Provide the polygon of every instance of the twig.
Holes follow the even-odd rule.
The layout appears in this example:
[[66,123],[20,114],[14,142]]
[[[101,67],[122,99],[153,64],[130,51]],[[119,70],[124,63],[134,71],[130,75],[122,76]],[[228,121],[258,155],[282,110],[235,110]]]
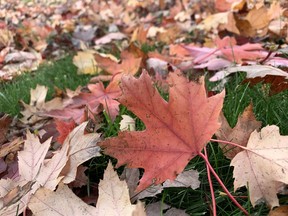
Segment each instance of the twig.
[[[216,216],[217,215],[216,204],[215,196],[213,186],[211,177],[210,172],[209,166],[208,166],[206,162],[207,174],[207,176],[210,188],[211,194],[212,203],[213,211],[213,216]],[[204,152],[205,156],[208,161],[207,149],[206,151],[206,147],[205,145]]]
[[221,186],[224,191],[225,191],[227,195],[234,203],[244,214],[248,216],[249,214],[238,202],[229,191],[224,184],[217,174],[214,170],[209,161],[203,153],[199,152],[198,155],[204,159],[209,169],[212,173],[218,182]]
[[232,142],[222,140],[214,139],[210,139],[210,141],[214,142],[218,142],[226,144],[232,145],[236,147],[238,147],[244,150],[248,150],[248,151],[250,150],[246,147]]

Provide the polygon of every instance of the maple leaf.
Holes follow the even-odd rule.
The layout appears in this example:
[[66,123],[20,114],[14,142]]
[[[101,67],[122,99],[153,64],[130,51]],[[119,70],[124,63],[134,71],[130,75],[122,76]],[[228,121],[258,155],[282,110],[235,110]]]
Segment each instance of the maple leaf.
[[55,98],[45,103],[45,99],[48,91],[48,88],[37,84],[36,88],[30,90],[30,96],[31,96],[29,105],[27,104],[22,101],[20,101],[24,107],[25,109],[20,113],[24,116],[20,119],[23,123],[28,124],[33,124],[40,120],[44,119],[46,117],[39,116],[39,112],[49,111],[53,109],[59,109],[63,107],[63,105],[62,100],[58,97]]
[[75,179],[77,171],[77,167],[81,164],[90,159],[93,157],[100,156],[100,147],[96,145],[100,139],[100,134],[96,133],[92,133],[84,134],[84,132],[88,122],[84,122],[73,130],[68,136],[65,141],[64,144],[65,146],[65,143],[69,143],[69,147],[68,154],[69,159],[66,164],[61,173],[61,175],[64,175],[63,182],[65,183],[69,183]]
[[40,216],[44,216],[48,215],[53,216],[65,215],[78,216],[92,216],[96,214],[92,213],[95,211],[95,207],[89,205],[85,203],[70,190],[67,185],[60,183],[56,191],[56,192],[43,188],[39,189],[31,199],[28,206],[35,215]]
[[234,190],[243,186],[249,187],[249,193],[251,202],[253,206],[264,200],[268,203],[271,208],[280,205],[276,194],[284,184],[288,184],[288,174],[287,176],[288,168],[288,136],[281,136],[279,133],[279,128],[274,125],[264,127],[260,132],[254,131],[251,135],[247,145],[247,149],[237,154],[231,162],[231,166],[234,166],[233,178],[235,178],[234,185]]
[[94,54],[95,59],[97,62],[98,66],[109,73],[114,75],[120,73],[130,74],[134,75],[138,70],[140,66],[142,59],[143,58],[136,58],[133,53],[128,52],[130,51],[124,50],[121,54],[121,62],[119,63],[114,61],[109,58],[102,57],[102,56],[98,54]]
[[129,193],[127,185],[125,181],[120,181],[118,176],[114,169],[110,161],[104,174],[103,180],[99,184],[99,197],[97,201],[96,208],[96,215],[108,215],[106,216],[113,215],[132,215],[132,213],[135,209],[135,205],[131,205],[130,200]]
[[61,183],[55,192],[44,188],[39,189],[31,199],[28,205],[34,214],[38,216],[51,215],[69,215],[76,216],[80,215],[82,216],[105,215],[109,216],[124,215],[122,216],[131,215],[136,212],[138,216],[139,215],[146,215],[144,212],[144,208],[139,208],[139,205],[131,205],[127,185],[124,181],[120,181],[117,174],[113,169],[112,163],[109,163],[107,168],[104,173],[104,178],[99,184],[99,195],[97,203],[96,208],[85,203],[78,197],[65,185]]
[[[241,116],[238,117],[238,120],[236,126],[232,129],[226,119],[223,113],[221,113],[220,117],[222,122],[221,126],[215,134],[216,135],[218,139],[236,143],[242,146],[246,147],[249,138],[251,133],[255,130],[259,130],[261,126],[261,122],[256,120],[256,119],[253,112],[253,107],[251,103],[248,107],[247,106]],[[225,144],[219,143],[220,146],[223,151],[224,155],[228,158],[231,159],[238,153],[243,150],[241,148]]]
[[225,93],[223,93],[207,98],[203,79],[198,83],[190,82],[178,73],[171,73],[169,78],[170,84],[170,89],[169,102],[165,101],[153,86],[151,79],[145,71],[139,79],[129,76],[123,76],[121,86],[124,94],[120,97],[119,101],[138,116],[142,120],[146,126],[146,130],[130,132],[125,131],[119,133],[117,137],[106,140],[98,144],[103,147],[105,153],[117,158],[118,162],[117,167],[126,163],[129,167],[136,168],[140,167],[144,168],[145,172],[136,191],[141,191],[153,183],[158,184],[163,182],[167,179],[175,180],[177,174],[181,173],[189,161],[199,153],[200,153],[212,136],[220,126],[218,119],[222,106]]
[[105,110],[111,118],[113,120],[115,119],[119,112],[119,102],[114,99],[116,99],[121,95],[121,91],[118,85],[118,81],[111,81],[105,90],[105,88],[102,82],[100,82],[96,84],[90,84],[89,83],[88,88],[91,92],[92,93],[82,93],[74,100],[80,100],[80,103],[84,103],[83,104],[87,103],[91,109],[91,110],[95,110],[96,107],[100,104],[102,104]]
[[38,137],[32,134],[28,131],[27,136],[26,134],[27,137],[24,144],[24,150],[19,152],[18,154],[19,172],[20,176],[27,181],[31,181],[35,179],[42,165],[47,152],[50,146],[51,138],[46,141],[45,143],[41,144]]
[[71,119],[68,121],[63,121],[56,119],[55,118],[55,122],[58,133],[59,131],[59,136],[57,138],[57,142],[60,142],[58,143],[63,144],[65,140],[69,134],[76,126],[75,120]]

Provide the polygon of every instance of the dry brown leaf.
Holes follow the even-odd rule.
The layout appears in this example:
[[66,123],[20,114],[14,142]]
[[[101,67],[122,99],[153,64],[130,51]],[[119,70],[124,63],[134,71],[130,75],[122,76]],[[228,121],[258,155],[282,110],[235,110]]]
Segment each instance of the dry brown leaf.
[[284,206],[280,206],[274,209],[269,212],[268,216],[287,216],[288,214],[288,206],[286,205],[282,205]]
[[[232,129],[226,119],[223,113],[221,112],[220,118],[222,123],[221,126],[215,134],[219,140],[230,141],[228,142],[233,142],[242,146],[246,147],[249,138],[251,133],[255,130],[259,130],[261,126],[261,122],[256,120],[256,119],[253,112],[253,105],[251,104],[247,107],[246,107],[241,116],[238,117],[238,120],[236,126]],[[219,143],[220,146],[225,156],[230,159],[234,158],[234,156],[242,150],[238,147],[221,143]]]
[[10,142],[6,143],[0,147],[0,158],[2,158],[6,156],[10,153],[14,153],[20,150],[22,146],[22,145],[24,142],[23,138],[19,137]]
[[277,197],[277,193],[284,184],[288,184],[288,136],[281,136],[279,133],[279,128],[274,125],[264,127],[260,132],[254,131],[251,135],[247,145],[247,149],[239,153],[232,159],[231,164],[234,168],[233,177],[235,178],[234,185],[234,190],[236,190],[240,187],[245,186],[249,188],[250,199],[253,206],[257,205],[259,202],[264,201],[272,208],[275,206],[279,206],[279,202]]
[[6,132],[7,134],[11,121],[12,123],[12,119],[9,115],[5,114],[4,113],[4,117],[3,115],[0,119],[0,144],[4,143],[6,140]]

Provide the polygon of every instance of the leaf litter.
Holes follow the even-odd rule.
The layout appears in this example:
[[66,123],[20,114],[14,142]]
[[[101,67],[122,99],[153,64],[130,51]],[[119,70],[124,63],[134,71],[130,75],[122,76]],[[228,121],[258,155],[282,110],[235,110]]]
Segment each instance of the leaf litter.
[[[47,87],[39,85],[32,89],[30,103],[21,102],[24,108],[19,119],[0,114],[1,174],[0,186],[1,215],[14,215],[30,209],[34,215],[58,215],[55,210],[64,215],[155,215],[164,209],[163,215],[186,215],[185,211],[157,203],[149,204],[144,208],[139,199],[154,197],[167,187],[190,187],[194,189],[199,188],[198,172],[194,170],[184,171],[188,162],[198,155],[205,159],[202,152],[214,134],[220,139],[219,144],[234,168],[234,190],[246,185],[253,207],[264,200],[270,208],[280,205],[277,196],[287,184],[286,166],[287,156],[286,136],[281,136],[277,127],[273,125],[260,129],[261,124],[254,116],[251,104],[238,119],[236,126],[232,129],[221,112],[224,99],[224,92],[208,97],[206,92],[204,79],[197,76],[197,72],[204,76],[203,69],[210,71],[210,81],[228,82],[227,77],[241,71],[247,74],[245,81],[253,85],[260,83],[271,84],[270,95],[287,90],[287,59],[284,54],[287,47],[287,6],[284,1],[237,1],[215,0],[213,7],[207,2],[174,1],[176,3],[161,1],[129,1],[117,3],[113,1],[90,1],[31,3],[8,1],[1,5],[0,16],[6,18],[1,21],[0,54],[0,81],[10,80],[26,71],[36,70],[41,63],[57,59],[70,50],[76,53],[73,62],[78,69],[78,74],[92,74],[91,83],[74,91],[66,89],[62,95],[46,102]],[[118,159],[116,167],[127,165],[120,181],[110,162],[98,187],[99,193],[95,207],[86,204],[71,190],[86,184],[86,168],[83,163],[95,157],[102,157],[102,152]],[[116,125],[119,112],[119,105],[124,106],[135,114],[145,125],[146,129],[142,131],[135,130],[135,117],[122,116],[121,129],[117,137],[109,138],[101,136],[97,131],[103,123],[103,116]],[[282,44],[273,43],[268,49],[264,44],[268,37],[271,42],[276,38],[282,38]],[[170,94],[167,101],[162,98],[154,85]],[[192,71],[192,82],[184,76]],[[144,169],[143,175],[139,173],[139,167]],[[79,185],[74,179],[82,179]],[[214,207],[212,213],[216,215]]]

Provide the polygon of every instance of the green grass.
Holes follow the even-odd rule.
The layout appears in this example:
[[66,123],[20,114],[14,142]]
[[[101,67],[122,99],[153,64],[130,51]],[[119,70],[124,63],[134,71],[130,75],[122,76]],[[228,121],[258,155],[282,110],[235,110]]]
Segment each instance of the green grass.
[[[242,85],[241,83],[244,78],[244,74],[239,73],[233,75],[229,81],[225,86],[226,92],[226,96],[223,110],[226,117],[231,126],[235,125],[239,116],[251,101],[254,106],[254,110],[257,120],[262,121],[263,126],[274,124],[279,126],[282,135],[288,135],[288,98],[288,91],[269,97],[263,90],[263,86],[260,84],[251,88],[246,84]],[[48,99],[52,97],[54,87],[75,89],[79,85],[84,85],[89,81],[89,76],[77,75],[76,68],[72,65],[71,57],[67,57],[50,65],[42,65],[36,73],[26,74],[8,83],[2,83],[0,86],[0,111],[14,115],[19,115],[19,109],[18,102],[21,98],[28,103],[30,88],[34,88],[38,84],[49,86],[49,94]],[[206,166],[202,158],[196,157],[187,164],[186,170],[195,169],[199,171],[201,184],[199,188],[195,190],[184,188],[167,188],[157,197],[145,199],[146,204],[157,201],[162,201],[174,207],[186,210],[189,215],[210,215],[210,206],[211,196],[207,176]],[[229,166],[230,160],[226,159],[216,143],[208,143],[207,148],[210,162],[228,189],[233,195],[242,197],[237,199],[241,205],[253,215],[267,215],[269,210],[265,204],[258,205],[255,209],[251,206],[246,189],[242,188],[234,193],[233,184],[233,167]],[[213,176],[212,179],[216,197],[217,207],[217,215],[229,216],[232,215],[243,215],[241,211],[236,207],[227,196],[223,195],[223,191]],[[111,157],[106,156],[102,157],[97,157],[85,163],[89,167],[88,174],[91,182],[99,182],[107,165],[108,160]],[[116,136],[119,130],[120,116],[112,123],[104,115],[104,123],[101,130],[105,137]],[[136,123],[137,130],[143,130],[145,127],[141,121],[137,118]],[[135,116],[121,105],[120,113]],[[287,204],[287,197],[281,197],[281,204]],[[117,162],[114,158],[113,163]]]
[[49,88],[47,96],[47,99],[51,99],[54,92],[54,88],[55,86],[62,89],[69,88],[73,90],[77,88],[79,85],[84,86],[89,82],[90,77],[86,75],[77,75],[77,69],[72,63],[72,57],[68,56],[50,65],[46,64],[40,66],[37,72],[26,73],[10,82],[0,83],[0,112],[7,113],[13,115],[18,115],[20,110],[20,106],[18,104],[19,100],[22,100],[29,104],[30,94],[30,89],[35,88],[37,84],[46,86]]

